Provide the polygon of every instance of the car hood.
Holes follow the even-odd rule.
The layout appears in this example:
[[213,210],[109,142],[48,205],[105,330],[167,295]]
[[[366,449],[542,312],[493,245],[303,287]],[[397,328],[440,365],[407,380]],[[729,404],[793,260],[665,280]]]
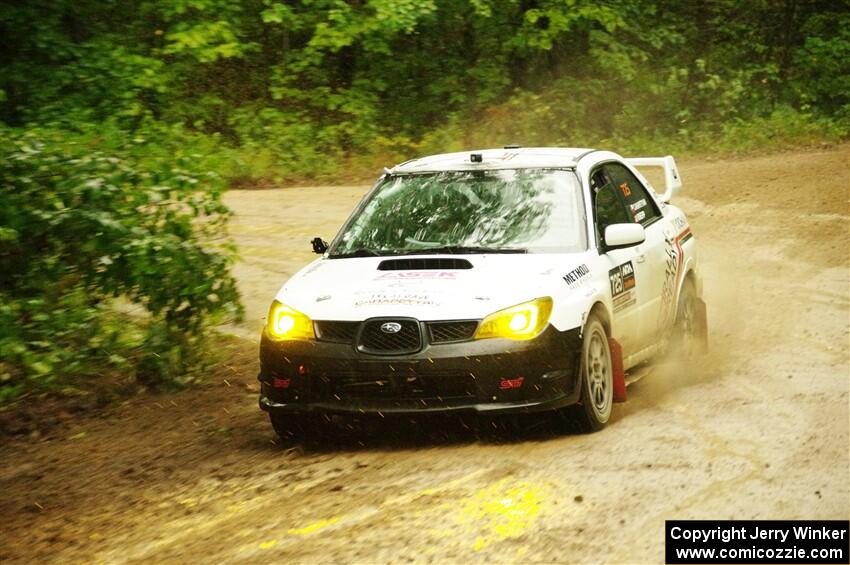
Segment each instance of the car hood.
[[[542,296],[552,296],[565,283],[562,277],[583,263],[583,253],[561,254],[507,254],[376,257],[337,259],[322,258],[310,264],[291,278],[276,295],[277,300],[306,314],[314,320],[345,320],[358,321],[374,317],[410,317],[422,320],[479,319],[495,311]],[[472,268],[441,268],[384,270],[379,268],[382,262],[405,260],[418,261],[468,261]]]

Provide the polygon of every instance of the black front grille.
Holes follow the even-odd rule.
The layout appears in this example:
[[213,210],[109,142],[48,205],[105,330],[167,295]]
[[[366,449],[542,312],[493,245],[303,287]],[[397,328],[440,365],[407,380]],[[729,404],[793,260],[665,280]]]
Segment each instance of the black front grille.
[[[379,319],[365,322],[363,328],[358,346],[360,350],[368,353],[391,354],[398,354],[411,353],[419,350],[421,346],[420,326],[418,321],[409,319]],[[398,324],[400,328],[397,332],[388,331],[388,324]]]
[[337,395],[344,399],[350,398],[369,399],[427,399],[444,400],[475,397],[476,392],[475,379],[468,375],[451,375],[443,376],[421,375],[390,374],[376,378],[356,376],[351,376],[335,379],[334,386]]
[[460,269],[464,270],[473,268],[472,264],[466,259],[452,258],[410,258],[406,259],[390,259],[382,261],[379,265],[377,269],[383,271],[400,270],[447,270]]
[[344,399],[353,398],[392,398],[398,396],[398,390],[392,377],[386,375],[375,377],[368,377],[360,375],[344,376],[333,379],[333,388],[336,395]]
[[440,405],[462,405],[477,397],[477,380],[472,372],[459,368],[437,368],[427,360],[411,361],[385,359],[380,361],[372,360],[367,361],[337,360],[310,376],[311,397],[316,401],[339,402],[353,401],[396,406],[408,405],[418,408]]
[[479,322],[472,320],[464,321],[433,322],[428,324],[430,339],[431,343],[438,343],[460,341],[471,339],[477,328]]
[[360,323],[347,321],[316,321],[315,326],[318,340],[344,343],[353,343],[357,333]]

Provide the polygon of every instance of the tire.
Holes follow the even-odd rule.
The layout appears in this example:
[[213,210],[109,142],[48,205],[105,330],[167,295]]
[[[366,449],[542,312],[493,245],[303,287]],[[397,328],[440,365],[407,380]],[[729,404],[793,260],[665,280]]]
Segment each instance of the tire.
[[275,432],[283,442],[306,441],[313,439],[317,436],[318,427],[315,419],[308,415],[298,414],[285,414],[269,413],[270,422]]
[[695,286],[692,280],[689,278],[684,281],[678,301],[672,339],[673,351],[675,355],[684,359],[692,359],[703,350],[704,339],[702,335],[697,312],[697,299]]
[[609,420],[612,411],[613,399],[613,368],[607,333],[601,321],[592,313],[584,327],[580,366],[580,384],[581,390],[579,403],[564,409],[564,416],[570,430],[585,433],[601,430]]

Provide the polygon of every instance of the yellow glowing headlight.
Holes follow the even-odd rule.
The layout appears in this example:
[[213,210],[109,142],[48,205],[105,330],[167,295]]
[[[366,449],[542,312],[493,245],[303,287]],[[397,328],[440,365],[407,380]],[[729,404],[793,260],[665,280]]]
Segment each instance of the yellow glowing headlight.
[[279,340],[315,339],[315,335],[312,320],[306,315],[275,300],[270,307],[266,328],[268,334],[272,339]]
[[532,339],[540,334],[548,323],[552,308],[552,299],[548,297],[543,297],[493,313],[486,317],[482,322],[475,335],[475,339],[498,338],[506,338],[518,340]]

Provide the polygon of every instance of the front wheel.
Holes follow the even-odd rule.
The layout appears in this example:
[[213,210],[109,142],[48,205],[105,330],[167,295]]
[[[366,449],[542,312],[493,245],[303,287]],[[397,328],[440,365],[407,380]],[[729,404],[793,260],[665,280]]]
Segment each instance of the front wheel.
[[612,411],[613,397],[613,368],[608,338],[605,328],[596,316],[591,315],[585,326],[581,354],[580,377],[581,394],[579,404],[566,408],[565,416],[575,430],[585,433],[597,431],[603,428],[609,419]]

